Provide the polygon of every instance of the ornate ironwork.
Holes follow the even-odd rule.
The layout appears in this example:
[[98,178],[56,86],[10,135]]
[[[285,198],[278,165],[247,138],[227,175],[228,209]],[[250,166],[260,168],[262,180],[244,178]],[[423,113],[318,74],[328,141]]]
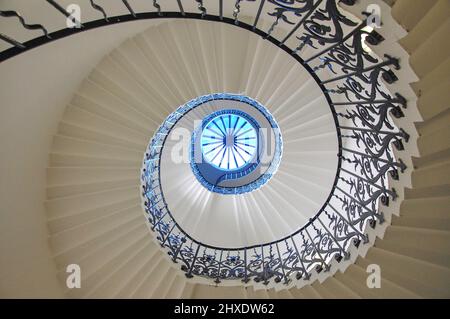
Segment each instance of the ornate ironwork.
[[[85,29],[136,19],[183,17],[223,22],[233,24],[263,36],[301,62],[319,84],[328,100],[335,118],[340,147],[338,156],[339,167],[334,186],[330,196],[316,216],[291,235],[273,242],[250,247],[231,248],[213,247],[197,241],[184,232],[172,217],[160,188],[160,154],[169,131],[193,105],[188,103],[179,108],[166,119],[153,138],[145,155],[141,179],[144,211],[159,243],[174,262],[179,264],[187,277],[198,276],[210,278],[216,283],[226,280],[240,280],[245,283],[251,280],[264,284],[272,282],[286,284],[294,280],[309,280],[314,272],[328,271],[332,260],[347,259],[350,245],[357,246],[368,243],[367,226],[372,227],[384,222],[383,207],[397,198],[397,191],[390,186],[389,179],[399,179],[407,167],[402,160],[394,156],[393,148],[402,151],[409,138],[408,133],[395,125],[393,119],[405,116],[403,111],[407,106],[406,100],[399,94],[391,94],[385,85],[398,80],[394,71],[399,68],[397,59],[387,56],[382,59],[363,49],[362,40],[373,46],[383,41],[383,37],[375,31],[367,31],[365,21],[354,21],[346,17],[335,0],[262,0],[256,5],[253,26],[238,21],[242,1],[236,1],[232,19],[223,16],[223,1],[218,1],[220,16],[208,15],[203,0],[195,0],[199,13],[185,13],[182,0],[177,1],[180,12],[163,12],[156,1],[152,2],[157,11],[136,14],[128,1],[122,0],[130,14],[118,17],[108,17],[104,9],[91,0],[91,6],[103,14],[103,19],[84,23]],[[0,33],[0,39],[16,46],[1,53],[0,60],[4,60],[34,47],[79,31],[63,30],[48,34],[44,26],[27,24],[16,11],[0,11],[2,17],[17,17],[24,28],[43,30],[43,37],[24,43]],[[258,29],[257,25],[261,18],[272,23],[266,33]],[[274,38],[273,31],[281,25],[289,30],[279,39]],[[66,17],[71,15],[54,0],[46,0]],[[293,47],[287,47],[285,43],[292,36],[300,41]],[[302,57],[307,48],[313,53],[308,57]],[[354,1],[344,0],[345,4],[352,5]]]
[[109,21],[108,17],[105,11],[101,6],[94,2],[94,0],[90,0],[90,3],[93,8],[98,11],[101,12],[104,18],[107,22]]
[[41,30],[46,38],[51,38],[48,33],[47,29],[40,24],[30,24],[26,23],[25,19],[18,13],[14,11],[9,10],[5,11],[0,10],[0,16],[5,17],[16,17],[24,28],[30,30]]

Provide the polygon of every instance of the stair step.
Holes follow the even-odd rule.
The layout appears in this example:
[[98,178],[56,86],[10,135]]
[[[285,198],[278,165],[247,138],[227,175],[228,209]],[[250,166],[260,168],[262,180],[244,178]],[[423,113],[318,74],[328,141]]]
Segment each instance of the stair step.
[[65,269],[66,265],[74,263],[79,263],[88,256],[104,248],[110,242],[122,237],[120,236],[128,236],[136,231],[140,228],[145,230],[145,223],[140,215],[131,219],[127,222],[114,229],[112,229],[88,241],[79,244],[65,251],[55,255],[54,258],[58,269]]
[[444,151],[450,149],[450,127],[448,127],[439,130],[428,135],[419,137],[418,141],[417,141],[419,149],[421,150],[421,156],[428,156],[432,154]]
[[[150,120],[130,105],[128,101],[124,101],[93,80],[88,78],[83,83],[75,98],[71,103],[75,105],[103,117],[115,120],[119,123],[126,124],[129,128],[131,123],[135,124],[137,128],[141,128],[144,134],[148,127],[149,133],[153,130],[160,124]],[[98,75],[101,79],[105,76]],[[80,95],[84,99],[79,99]]]
[[253,287],[248,287],[246,290],[248,300],[249,299],[267,299],[268,297],[264,290],[260,289],[256,290],[253,289]]
[[181,297],[186,281],[180,274],[175,274],[171,285],[165,297],[165,299],[177,299]]
[[448,184],[444,184],[446,185],[442,185],[427,187],[422,187],[420,188],[418,187],[410,189],[405,189],[405,199],[426,199],[440,197],[450,197],[450,185]]
[[[104,119],[113,123],[124,127],[128,130],[135,131],[139,134],[149,138],[153,135],[153,131],[158,127],[146,121],[138,114],[130,109],[125,105],[116,105],[112,99],[107,93],[103,91],[103,95],[101,95],[97,92],[102,92],[102,89],[92,82],[85,80],[84,85],[84,96],[82,91],[77,92],[68,107],[72,109],[79,109],[83,112],[98,118]],[[97,98],[100,102],[104,97],[105,101],[105,106],[94,101],[95,98],[87,96],[91,90],[92,91],[91,96],[99,95]],[[105,98],[106,95],[109,99]]]
[[118,137],[92,130],[83,128],[76,125],[61,122],[58,129],[58,135],[63,136],[74,138],[81,140],[121,147],[128,149],[133,150],[140,152],[144,152],[146,148],[147,144],[145,143],[137,143],[134,141],[130,141],[120,137]]
[[425,14],[431,10],[435,4],[436,4],[437,0],[432,0],[424,2],[418,3],[417,7],[411,8],[410,3],[406,0],[397,0],[392,8],[392,14],[395,19],[399,23],[408,30],[413,30],[420,22]]
[[[176,42],[169,26],[169,24],[163,24],[159,26],[159,32],[145,33],[146,39],[152,46],[153,53],[157,56],[160,63],[159,68],[167,74],[173,84],[173,88],[176,88],[182,98],[187,101],[198,96],[193,83],[194,81],[190,77],[188,70],[183,62],[182,56],[185,52],[180,52]],[[161,61],[161,57],[164,57],[164,59],[172,62],[168,64]],[[210,55],[214,50],[214,45],[210,45]],[[221,26],[217,25],[212,28],[218,28]],[[221,92],[219,90],[215,92]]]
[[69,197],[86,194],[121,188],[134,187],[136,183],[137,178],[132,178],[130,179],[119,180],[111,181],[103,181],[99,182],[67,185],[52,186],[47,188],[47,198],[50,200],[57,199],[61,199],[65,197]]
[[[125,284],[129,275],[138,267],[142,264],[148,254],[156,253],[158,249],[154,244],[144,238],[139,244],[142,247],[138,249],[126,250],[133,254],[127,259],[121,261],[114,269],[109,272],[110,276],[103,276],[96,287],[86,296],[90,298],[113,298],[115,293],[119,291],[121,287]],[[112,267],[113,261],[108,264]]]
[[49,219],[48,224],[50,234],[55,234],[60,232],[89,222],[115,213],[122,210],[135,206],[140,203],[140,199],[137,195],[136,197],[116,202],[99,207],[89,210],[81,212],[76,212],[72,214],[60,216],[52,219]]
[[197,284],[191,298],[196,299],[203,299],[207,298],[212,299],[240,299],[245,298],[245,293],[243,288],[238,286],[220,286],[216,287],[212,285]]
[[52,167],[47,169],[47,184],[50,186],[55,186],[74,185],[84,183],[90,183],[104,181],[111,181],[140,178],[140,169],[136,168],[126,168],[90,167]]
[[193,297],[194,292],[197,285],[193,283],[187,282],[185,286],[181,295],[180,299],[189,299]]
[[341,272],[336,273],[334,278],[341,283],[350,289],[353,293],[358,295],[365,299],[371,299],[378,298],[377,293],[378,289],[372,288],[374,289],[369,289],[366,283],[367,279],[368,273],[353,265],[350,265],[344,273],[339,273]]
[[90,209],[99,208],[113,203],[135,198],[140,191],[138,185],[131,187],[121,188],[105,191],[62,198],[49,200],[45,202],[49,218],[51,219],[76,213],[86,211]]
[[429,217],[428,214],[424,213],[425,216],[415,217],[404,216],[398,217],[394,217],[393,221],[393,225],[398,226],[417,228],[446,231],[450,231],[450,216],[447,216],[444,218]]
[[387,230],[383,239],[384,240],[377,240],[375,246],[379,248],[383,249],[420,260],[426,261],[430,263],[434,263],[450,268],[450,251],[449,247],[450,239],[450,232],[446,231],[435,230],[420,228],[416,228],[397,226],[390,226]]
[[131,296],[133,298],[139,298],[139,297],[143,298],[142,295],[144,295],[149,292],[148,291],[147,289],[151,289],[152,285],[152,282],[151,277],[155,278],[154,274],[158,272],[159,268],[161,268],[164,262],[163,256],[161,254],[157,254],[156,256],[149,265],[149,266],[146,270],[144,275],[139,278],[139,282],[134,288],[132,291]]
[[450,280],[450,269],[432,264],[413,258],[380,249],[376,247],[372,247],[366,256],[367,263],[377,263],[381,266],[382,277],[420,296],[439,297],[445,296],[449,294]]
[[360,296],[347,286],[338,280],[333,276],[328,278],[327,278],[325,282],[323,283],[324,289],[329,291],[332,295],[331,299],[332,298],[345,299],[358,299],[362,297]]
[[73,105],[69,105],[67,108],[63,118],[63,122],[83,128],[109,135],[122,138],[128,141],[131,141],[139,145],[147,145],[151,137],[146,134],[142,133],[134,127],[130,128],[122,123],[95,114]]
[[429,187],[447,184],[450,184],[450,161],[439,163],[423,168],[419,168],[412,172],[412,185],[415,187]]
[[442,47],[442,43],[446,41],[450,27],[450,20],[447,20],[443,23],[437,28],[433,30],[434,32],[428,35],[424,42],[411,54],[410,59],[410,63],[413,67],[415,72],[419,77],[423,77],[428,73],[432,71],[448,58],[449,49],[446,47]]
[[[119,243],[120,246],[114,246],[114,252],[106,258],[104,253],[106,249],[90,257],[95,261],[89,262],[86,257],[83,261],[83,274],[84,282],[82,281],[83,290],[77,289],[73,289],[69,292],[69,296],[76,298],[85,297],[92,298],[92,293],[102,284],[109,281],[114,273],[126,264],[128,261],[136,256],[136,252],[140,253],[143,249],[148,248],[147,232],[137,232],[132,234]],[[101,297],[106,298],[106,294]]]
[[375,245],[376,247],[389,252],[407,256],[419,260],[423,260],[436,265],[444,267],[449,267],[450,254],[446,253],[433,251],[427,248],[415,247],[411,245],[403,244],[391,243],[387,241],[381,241]]
[[167,262],[163,262],[161,268],[161,275],[156,275],[155,278],[152,293],[146,296],[153,299],[155,298],[164,299],[166,295],[176,277],[175,271],[171,266],[167,267]]
[[65,154],[85,156],[87,155],[91,156],[106,157],[110,157],[115,159],[130,160],[143,160],[143,152],[139,152],[138,150],[129,149],[122,147],[84,140],[60,135],[56,135],[54,138],[53,148],[53,152]]
[[50,161],[49,166],[52,167],[64,168],[71,167],[76,167],[95,168],[99,167],[112,168],[136,168],[140,169],[142,165],[142,159],[120,159],[98,156],[85,155],[63,154],[55,152],[51,152],[50,155]]
[[442,163],[444,161],[450,161],[450,148],[448,149],[444,149],[444,150],[433,153],[426,156],[418,157],[413,158],[413,163],[414,167],[420,168],[424,168],[438,164]]
[[130,221],[137,219],[138,217],[142,219],[144,225],[144,218],[138,205],[133,207],[119,211],[106,217],[96,219],[84,224],[66,230],[53,235],[50,239],[50,243],[54,252],[57,254],[65,251],[94,239],[114,229],[120,228],[124,224]]
[[301,292],[305,297],[307,299],[321,299],[323,298],[316,289],[314,289],[312,285],[307,285],[302,288],[301,287]]
[[150,123],[156,126],[160,124],[164,119],[160,112],[159,115],[153,106],[150,98],[137,86],[132,78],[126,76],[126,73],[119,69],[117,65],[110,57],[106,57],[96,69],[89,75],[89,79],[113,95],[130,108],[134,110]]
[[159,260],[160,253],[156,250],[155,252],[143,254],[142,258],[139,261],[139,263],[133,265],[127,273],[120,287],[114,293],[113,298],[132,298],[132,293],[140,283],[141,285],[143,278],[150,272],[147,270],[151,269],[153,263]]
[[[359,273],[361,277],[360,282],[364,285],[365,293],[366,294],[370,291],[371,294],[375,294],[375,298],[392,298],[396,299],[401,298],[419,298],[419,296],[413,292],[399,285],[393,281],[389,280],[388,281],[388,277],[384,276],[384,269],[385,268],[381,267],[381,288],[369,288],[367,285],[367,281],[369,274],[367,270],[368,265],[373,264],[365,258],[358,258],[357,263],[348,268],[353,268]],[[376,265],[378,263],[373,263]]]

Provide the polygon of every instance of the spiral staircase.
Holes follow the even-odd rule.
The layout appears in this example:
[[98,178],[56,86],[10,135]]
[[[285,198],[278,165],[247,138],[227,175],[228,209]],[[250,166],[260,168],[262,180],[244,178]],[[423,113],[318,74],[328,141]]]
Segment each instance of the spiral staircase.
[[[341,91],[322,84],[336,82],[337,67],[327,60],[310,59],[310,63],[298,63],[297,54],[305,61],[319,52],[293,37],[276,46],[273,39],[283,39],[291,26],[280,17],[265,16],[264,12],[278,1],[240,1],[226,4],[218,10],[207,1],[182,1],[184,12],[199,15],[194,19],[151,19],[153,24],[136,30],[103,57],[76,89],[58,122],[49,150],[45,202],[47,232],[40,236],[48,240],[49,270],[60,282],[54,293],[27,290],[30,284],[16,284],[14,279],[22,272],[7,266],[8,258],[2,258],[0,295],[7,297],[137,298],[450,298],[449,215],[449,130],[448,121],[449,45],[444,39],[449,32],[449,1],[424,1],[413,8],[404,0],[379,2],[382,9],[383,28],[375,30],[384,40],[370,47],[377,56],[396,56],[400,65],[394,69],[396,81],[386,76],[382,85],[392,92],[398,92],[407,102],[407,107],[395,108],[391,117],[392,131],[378,131],[397,136],[389,143],[401,140],[401,146],[391,148],[397,172],[386,177],[385,198],[376,198],[375,213],[345,239],[345,248],[330,231],[338,255],[330,254],[316,265],[287,276],[287,262],[281,266],[283,281],[257,274],[262,280],[244,280],[240,277],[222,278],[219,270],[208,277],[194,271],[199,247],[220,253],[219,265],[226,249],[209,247],[242,247],[245,254],[252,247],[271,242],[260,250],[262,254],[275,247],[281,260],[279,239],[291,238],[301,225],[327,229],[324,217],[315,217],[317,212],[324,211],[330,216],[341,216],[331,195],[338,184],[337,171],[346,170],[351,175],[352,159],[339,150],[358,149],[348,128],[359,121],[351,114]],[[215,194],[197,184],[188,164],[175,166],[163,160],[160,180],[171,211],[168,225],[181,225],[197,250],[189,269],[179,269],[183,262],[167,243],[170,234],[159,227],[166,217],[152,218],[141,183],[153,141],[167,119],[189,101],[208,94],[228,92],[253,98],[266,107],[279,124],[283,138],[283,153],[278,170],[267,183],[254,191],[236,196]],[[65,288],[66,265],[79,264],[83,272],[81,289]],[[340,6],[350,17],[362,20],[369,1],[344,1]],[[371,289],[366,285],[367,266],[378,264],[381,270],[381,288]],[[12,243],[20,231],[6,212],[2,218],[2,235]],[[165,7],[157,5],[153,17],[176,11],[178,0]],[[2,251],[5,256],[19,254],[3,240]],[[132,9],[130,18],[149,8],[141,3]],[[13,46],[11,56],[0,67],[28,53],[13,57],[21,49]],[[4,182],[15,177],[2,163]],[[25,249],[16,261],[27,262],[31,258]],[[265,36],[251,31],[257,13],[257,30],[265,30]],[[218,110],[220,102],[212,101],[207,110]],[[2,189],[2,203],[8,203],[6,185]],[[101,8],[118,15],[106,2]],[[164,147],[170,152],[176,143],[166,142]],[[207,111],[197,110],[197,119],[207,115]],[[351,187],[340,192],[350,197]],[[330,111],[330,97],[337,114]],[[8,95],[4,84],[1,95]],[[259,17],[258,8],[265,8]]]

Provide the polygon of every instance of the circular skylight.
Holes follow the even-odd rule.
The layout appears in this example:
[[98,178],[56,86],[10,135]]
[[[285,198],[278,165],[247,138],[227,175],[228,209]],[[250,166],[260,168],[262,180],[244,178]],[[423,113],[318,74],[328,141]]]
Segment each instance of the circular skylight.
[[223,194],[242,194],[258,189],[267,182],[276,171],[281,160],[282,146],[281,134],[277,124],[265,107],[256,101],[246,96],[227,93],[219,93],[199,97],[187,103],[190,108],[196,107],[198,114],[208,114],[199,119],[192,132],[189,158],[192,172],[202,186],[212,192]]
[[203,157],[205,161],[222,170],[232,171],[240,168],[248,164],[257,160],[258,140],[258,135],[255,127],[251,122],[250,117],[242,112],[231,110],[219,112],[222,113],[213,117],[205,126],[202,131],[201,140],[201,146]]

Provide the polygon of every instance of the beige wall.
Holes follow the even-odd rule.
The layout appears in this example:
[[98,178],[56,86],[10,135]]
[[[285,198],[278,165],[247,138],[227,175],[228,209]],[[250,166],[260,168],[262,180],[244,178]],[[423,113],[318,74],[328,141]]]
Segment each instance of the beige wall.
[[44,207],[47,163],[51,140],[56,131],[56,127],[69,100],[81,81],[96,64],[101,57],[126,38],[146,28],[155,22],[128,22],[126,28],[122,24],[90,31],[45,45],[8,60],[0,64],[0,151],[0,297],[62,297],[62,290],[56,278],[56,271],[49,248]]

